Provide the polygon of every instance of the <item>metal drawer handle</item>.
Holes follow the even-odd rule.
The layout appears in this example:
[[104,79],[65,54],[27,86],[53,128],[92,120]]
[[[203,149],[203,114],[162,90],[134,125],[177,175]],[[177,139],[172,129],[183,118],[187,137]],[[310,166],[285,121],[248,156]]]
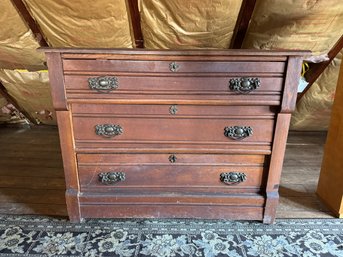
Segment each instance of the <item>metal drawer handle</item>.
[[220,181],[228,185],[232,185],[237,184],[243,182],[247,179],[247,175],[245,173],[237,172],[225,172],[220,174]]
[[99,124],[95,126],[95,133],[98,135],[109,138],[112,137],[120,135],[123,133],[123,129],[120,125],[108,124]]
[[180,65],[175,62],[173,62],[169,64],[169,68],[171,72],[176,72],[180,67]]
[[248,126],[232,126],[228,127],[225,127],[224,130],[224,135],[229,138],[236,140],[240,140],[250,136],[253,135],[253,131],[252,127]]
[[113,76],[105,76],[103,77],[96,77],[90,78],[89,77],[88,82],[90,89],[95,90],[101,93],[108,93],[113,90],[116,90],[118,87],[118,81],[117,77]]
[[125,173],[123,172],[103,172],[99,174],[98,175],[99,181],[103,184],[107,185],[114,184],[121,181],[125,181]]
[[229,89],[232,91],[242,94],[247,94],[256,89],[259,88],[261,83],[259,78],[247,78],[243,77],[241,78],[236,78],[230,79],[229,84]]

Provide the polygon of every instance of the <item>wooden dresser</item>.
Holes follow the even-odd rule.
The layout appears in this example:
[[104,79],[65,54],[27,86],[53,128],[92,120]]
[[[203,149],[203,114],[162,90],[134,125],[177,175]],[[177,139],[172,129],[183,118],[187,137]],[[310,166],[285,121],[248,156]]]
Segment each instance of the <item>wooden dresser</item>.
[[303,55],[309,53],[298,51],[278,51],[228,50],[218,51],[200,50],[172,51],[97,49],[53,49],[43,49],[47,56],[53,100],[57,115],[67,188],[66,197],[69,216],[72,222],[80,222],[83,218],[132,217],[162,217],[261,220],[265,223],[273,223],[278,199],[278,189],[291,113],[295,106],[298,83]]

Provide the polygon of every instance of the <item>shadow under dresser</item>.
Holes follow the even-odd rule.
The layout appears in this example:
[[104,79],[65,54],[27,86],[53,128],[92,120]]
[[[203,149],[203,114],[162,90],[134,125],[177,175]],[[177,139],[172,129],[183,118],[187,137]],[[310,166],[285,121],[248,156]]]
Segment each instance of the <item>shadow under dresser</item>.
[[291,113],[295,105],[303,55],[310,53],[301,51],[211,50],[191,50],[173,51],[101,49],[63,49],[45,48],[54,105],[57,115],[66,182],[66,198],[69,217],[72,222],[79,222],[86,218],[148,218],[152,217],[261,220],[265,223],[273,223],[278,199],[278,189]]

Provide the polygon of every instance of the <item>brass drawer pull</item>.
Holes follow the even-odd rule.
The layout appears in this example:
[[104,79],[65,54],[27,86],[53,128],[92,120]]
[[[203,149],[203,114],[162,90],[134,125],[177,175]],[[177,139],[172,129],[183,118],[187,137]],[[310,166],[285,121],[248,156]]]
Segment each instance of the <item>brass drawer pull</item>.
[[236,140],[240,140],[250,136],[253,135],[253,129],[249,126],[231,126],[229,127],[225,127],[224,130],[224,135],[229,138]]
[[237,172],[225,172],[220,174],[220,181],[228,185],[232,185],[237,184],[243,182],[247,179],[247,175],[245,173]]
[[118,81],[117,77],[113,76],[104,76],[102,77],[96,77],[90,78],[89,77],[88,82],[90,89],[95,90],[101,93],[108,93],[113,90],[116,90],[118,87]]
[[259,88],[261,83],[259,78],[249,78],[241,77],[243,78],[238,78],[230,79],[229,84],[229,88],[230,90],[241,94],[245,94],[250,93],[250,92]]
[[168,158],[171,163],[175,163],[177,161],[177,157],[173,154],[168,157],[170,158]]
[[178,109],[177,105],[171,105],[169,109],[169,113],[172,115],[173,115],[177,114],[178,110]]
[[98,135],[109,138],[112,137],[120,135],[123,133],[123,129],[120,125],[108,124],[99,124],[95,126],[95,133]]
[[180,67],[180,65],[175,62],[173,62],[169,64],[169,68],[171,72],[176,72]]
[[105,172],[98,174],[99,181],[103,184],[107,185],[114,184],[121,181],[125,181],[125,173],[123,172]]

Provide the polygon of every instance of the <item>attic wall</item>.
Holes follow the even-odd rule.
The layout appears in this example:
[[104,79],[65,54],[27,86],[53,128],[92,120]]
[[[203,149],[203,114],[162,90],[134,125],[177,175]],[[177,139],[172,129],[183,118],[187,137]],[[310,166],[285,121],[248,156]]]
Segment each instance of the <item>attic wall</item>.
[[201,1],[197,0],[176,0],[172,1],[166,0],[141,0],[140,8],[141,12],[142,31],[146,48],[151,49],[170,49],[205,48],[215,48],[224,49],[229,48],[233,32],[242,1],[240,0],[235,1],[219,0],[205,0]]
[[332,107],[335,95],[339,72],[342,61],[343,50],[338,55],[325,70],[322,74],[312,86],[300,100],[297,105],[296,109],[292,116],[291,125],[291,129],[298,130],[327,130],[329,125],[331,112]]
[[37,70],[46,68],[44,65],[45,59],[44,54],[36,51],[39,46],[33,34],[25,24],[12,4],[10,0],[2,0],[0,3],[0,8],[1,12],[0,19],[0,69],[20,69]]
[[43,32],[48,42],[51,47],[85,47],[108,48],[133,48],[132,42],[128,12],[125,0],[112,0],[114,1],[105,0],[87,1],[87,3],[83,0],[43,0],[26,0],[25,2],[33,16],[37,21]]
[[[175,0],[138,0],[144,44],[147,49],[187,49],[191,48],[224,49],[230,46],[242,0],[191,0],[187,1]],[[310,49],[316,55],[326,54],[343,33],[343,4],[341,0],[286,0],[282,1],[268,0],[257,0],[250,24],[242,47],[261,49]],[[56,47],[125,48],[135,47],[132,27],[127,0],[112,0],[86,1],[50,0],[23,0],[27,8],[40,27],[49,46]],[[2,0],[0,4],[1,15],[0,40],[0,79],[10,93],[33,118],[44,124],[56,124],[52,109],[47,75],[44,55],[37,51],[39,38],[35,37],[9,0]],[[309,90],[299,103],[292,122],[293,129],[310,129],[321,130],[327,128],[328,120],[325,116],[331,106],[334,84],[338,70],[331,68],[331,72],[317,80],[314,89]],[[318,112],[319,105],[324,115],[313,117]],[[316,126],[311,126],[313,118],[317,121]]]
[[18,105],[22,107],[36,122],[38,124],[42,123],[50,125],[56,125],[56,119],[55,114],[53,110],[52,101],[50,94],[50,88],[48,76],[48,71],[41,71],[33,72],[13,70],[0,70],[0,77],[4,86],[9,94],[17,101]]
[[243,48],[270,49],[304,49],[311,50],[314,55],[326,54],[340,37],[343,33],[343,5],[341,0],[284,0],[280,1],[270,0],[257,0],[252,19],[243,44]]

